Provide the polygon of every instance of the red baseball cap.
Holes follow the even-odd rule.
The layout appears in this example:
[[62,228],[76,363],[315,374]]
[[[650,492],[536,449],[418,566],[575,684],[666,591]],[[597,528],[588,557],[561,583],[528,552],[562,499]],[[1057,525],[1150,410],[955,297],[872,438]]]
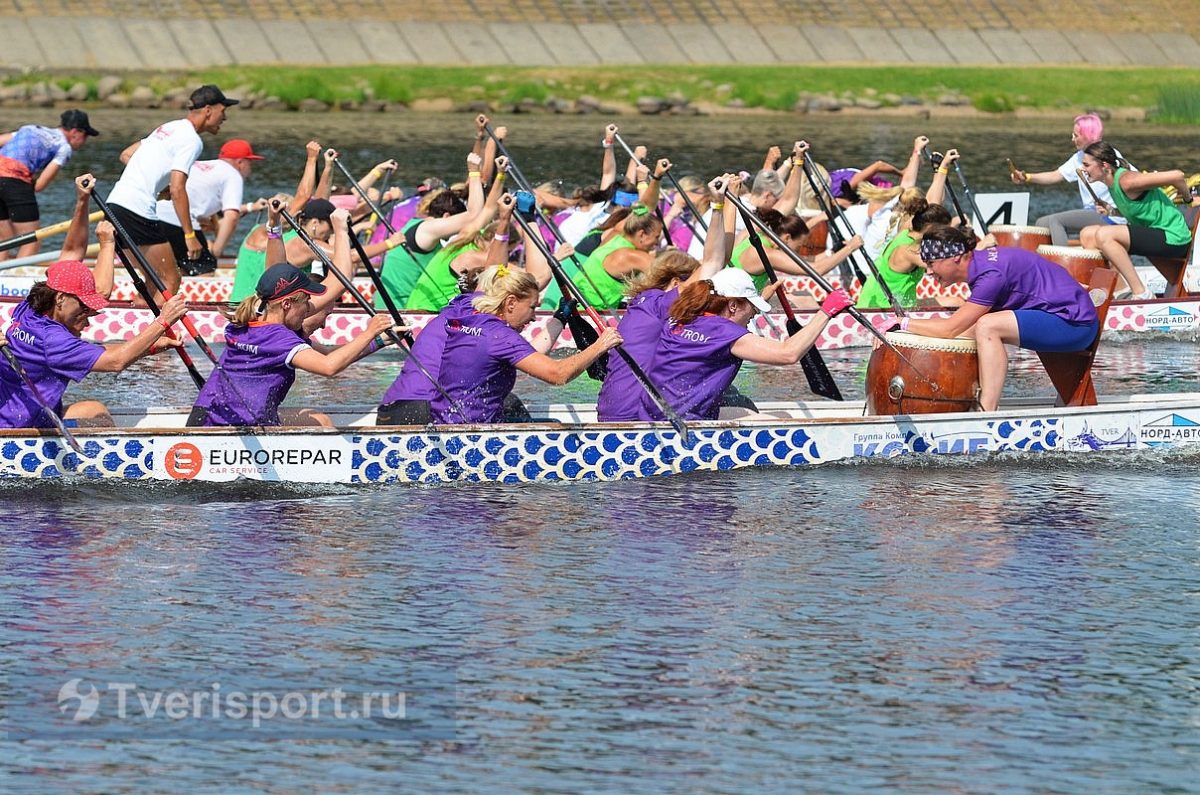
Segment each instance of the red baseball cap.
[[106,297],[98,293],[92,271],[79,260],[64,260],[55,263],[48,268],[46,283],[53,290],[71,295],[79,299],[84,305],[93,310],[98,311],[105,309],[110,303]]
[[224,143],[219,152],[219,157],[233,159],[264,160],[264,157],[254,153],[250,144],[247,140],[241,139],[231,139]]

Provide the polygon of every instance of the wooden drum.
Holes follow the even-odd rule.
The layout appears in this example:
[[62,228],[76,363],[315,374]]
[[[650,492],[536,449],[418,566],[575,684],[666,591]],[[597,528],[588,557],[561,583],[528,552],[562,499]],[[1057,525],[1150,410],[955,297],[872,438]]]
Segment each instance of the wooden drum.
[[893,349],[883,345],[875,349],[869,361],[866,379],[867,413],[875,415],[923,414],[970,411],[977,405],[978,367],[975,339],[971,338],[942,339],[922,336],[905,332],[886,332],[885,337],[908,361],[902,360]]
[[1036,251],[1040,246],[1052,244],[1051,232],[1048,228],[1036,226],[1010,225],[990,225],[989,231],[995,238],[999,246],[1021,248],[1031,251]]
[[803,257],[815,258],[825,253],[828,234],[828,225],[825,219],[808,224],[809,230],[798,253]]
[[1098,267],[1105,267],[1105,261],[1100,250],[1075,247],[1044,245],[1037,248],[1036,253],[1040,256],[1062,266],[1079,282],[1083,285],[1090,285],[1093,271]]

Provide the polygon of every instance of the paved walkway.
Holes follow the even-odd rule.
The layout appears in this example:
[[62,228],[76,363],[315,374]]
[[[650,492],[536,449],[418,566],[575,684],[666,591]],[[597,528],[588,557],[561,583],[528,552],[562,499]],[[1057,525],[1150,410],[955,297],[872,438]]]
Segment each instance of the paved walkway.
[[343,65],[376,64],[583,66],[602,64],[934,64],[995,65],[1078,64],[1200,67],[1200,18],[1196,0],[1095,0],[1086,3],[1021,0],[925,0],[919,3],[873,0],[798,3],[793,0],[509,0],[442,0],[435,4],[365,0],[353,4],[357,19],[342,21],[325,18],[331,7],[327,2],[268,0],[111,0],[103,7],[82,0],[0,1],[0,63],[5,67],[102,70],[199,68],[235,64]]

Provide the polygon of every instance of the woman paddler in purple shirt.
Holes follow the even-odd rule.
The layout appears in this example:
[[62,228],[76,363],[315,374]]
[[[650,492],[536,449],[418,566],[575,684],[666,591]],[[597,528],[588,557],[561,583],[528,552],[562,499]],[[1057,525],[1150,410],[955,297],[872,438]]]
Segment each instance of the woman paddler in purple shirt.
[[490,276],[491,284],[487,292],[473,299],[473,311],[446,323],[446,336],[440,368],[441,384],[458,405],[454,406],[439,392],[431,401],[432,422],[440,424],[489,423],[504,421],[504,402],[514,386],[518,370],[548,383],[562,385],[574,379],[601,355],[623,341],[616,328],[607,328],[591,346],[569,357],[556,359],[539,352],[519,332],[533,319],[539,299],[539,281],[529,272],[507,265],[498,265]]
[[[749,274],[739,268],[725,268],[711,278],[686,285],[669,308],[669,318],[662,327],[652,363],[647,372],[666,400],[686,420],[707,420],[749,416],[753,413],[742,407],[721,407],[721,394],[732,383],[744,361],[774,365],[796,364],[816,341],[829,319],[854,303],[844,290],[838,289],[829,294],[821,305],[821,311],[799,332],[782,341],[759,337],[749,332],[747,324],[757,313],[770,311],[770,305],[757,291]],[[649,396],[643,396],[639,405],[639,419],[653,421],[666,419]],[[768,296],[775,290],[773,285],[763,292]]]
[[1061,266],[1024,249],[1001,247],[976,249],[977,239],[968,231],[948,226],[934,226],[923,231],[920,247],[921,258],[927,270],[942,286],[966,282],[972,295],[949,318],[920,320],[900,319],[900,328],[920,335],[943,338],[973,335],[977,344],[981,408],[986,411],[996,411],[1006,376],[1007,358],[1005,343],[1036,351],[1062,352],[1086,350],[1094,341],[1099,331],[1098,313],[1086,290]]
[[[624,348],[645,370],[649,370],[670,305],[678,298],[682,287],[715,274],[724,267],[732,236],[725,234],[725,229],[734,229],[736,209],[733,204],[725,205],[726,191],[740,189],[740,179],[731,173],[710,181],[708,186],[715,198],[704,250],[704,261],[700,262],[679,249],[672,248],[660,253],[648,269],[627,283],[626,291],[629,301],[625,315],[617,327],[625,341]],[[643,389],[622,357],[610,356],[606,375],[597,400],[597,416],[602,423],[638,420]]]
[[[258,282],[255,295],[247,297],[238,305],[233,319],[225,330],[225,351],[198,396],[188,420],[188,426],[250,426],[315,425],[333,426],[327,414],[307,409],[280,409],[280,405],[295,381],[296,368],[328,377],[338,374],[351,363],[382,346],[373,340],[392,326],[390,316],[383,312],[371,317],[366,329],[345,345],[336,348],[311,342],[308,338],[329,306],[338,300],[343,289],[335,274],[327,275],[324,283],[315,282],[307,272],[283,261],[268,268]],[[351,272],[347,211],[341,208],[330,215],[335,234],[333,264],[344,273]],[[268,258],[283,257],[278,233],[269,233]]]
[[[447,334],[447,322],[475,312],[472,301],[489,290],[498,268],[493,267],[467,274],[471,286],[455,298],[417,334],[410,354],[397,378],[386,392],[377,410],[376,425],[425,425],[432,422],[430,403],[439,392],[433,380],[440,380],[441,359]],[[508,262],[512,215],[516,198],[510,193],[499,198],[495,232],[486,254],[488,262],[503,263]],[[539,247],[525,241],[526,269],[534,276],[540,291],[551,280],[551,273]],[[547,327],[547,333],[534,339],[534,349],[541,353],[548,353],[561,331],[572,308],[561,305],[552,322]],[[561,247],[556,251],[556,259],[568,256],[572,249]],[[524,232],[518,227],[517,231],[524,240]]]

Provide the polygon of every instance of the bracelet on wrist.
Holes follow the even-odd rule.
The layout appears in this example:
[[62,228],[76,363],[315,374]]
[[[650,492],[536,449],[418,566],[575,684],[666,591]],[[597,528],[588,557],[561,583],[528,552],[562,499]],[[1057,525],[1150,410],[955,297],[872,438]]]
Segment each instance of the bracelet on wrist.
[[494,182],[502,182],[506,176],[506,172],[500,170],[496,175]]
[[385,242],[386,249],[390,251],[396,247],[397,243],[393,240],[389,238]]
[[1028,184],[1032,182],[1032,177],[1030,174],[1026,174],[1024,178],[1024,183]]
[[724,202],[714,202],[710,205],[714,211],[719,211],[723,210]]
[[282,232],[277,232],[267,231],[267,240],[278,240],[282,239]]
[[948,175],[948,169],[945,167],[939,167],[936,171],[937,174],[944,175]]
[[481,178],[481,171],[476,170],[474,171],[468,171],[468,178]]
[[602,147],[610,150],[613,146],[613,142],[606,140],[602,140]]
[[184,234],[183,236],[185,240],[192,239],[196,238],[196,233],[193,231]]
[[160,315],[156,317],[156,321],[163,329],[165,333],[170,331],[171,324],[167,322]]
[[381,171],[377,168],[373,168],[369,174],[370,178],[377,179],[381,176]]
[[642,181],[637,183],[637,187],[639,192],[645,190],[650,184],[646,181]]
[[510,236],[507,232],[502,234],[498,234],[494,235],[494,239],[501,242],[507,242],[510,240]]
[[900,321],[900,331],[907,331],[909,323],[910,317],[903,317]]

